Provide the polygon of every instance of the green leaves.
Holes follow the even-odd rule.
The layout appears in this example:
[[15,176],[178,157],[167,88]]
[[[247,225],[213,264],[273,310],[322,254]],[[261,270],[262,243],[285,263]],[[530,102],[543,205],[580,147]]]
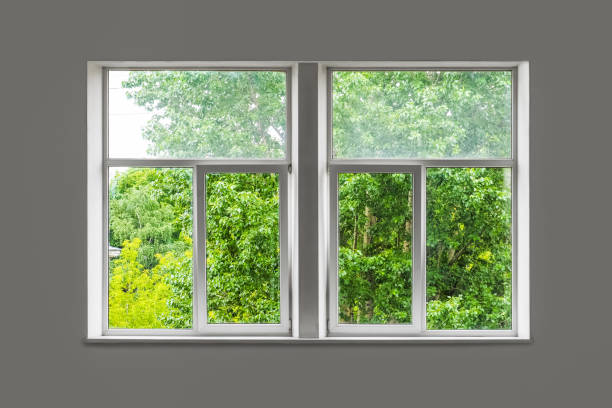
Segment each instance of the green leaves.
[[122,248],[119,258],[110,260],[109,303],[109,326],[123,328],[190,328],[192,324],[192,298],[191,183],[192,169],[134,168],[116,175],[109,186],[109,244]]
[[342,173],[338,175],[339,233],[339,321],[345,323],[411,323],[412,277],[412,178],[411,174],[363,173]]
[[133,71],[123,87],[128,89],[128,96],[154,114],[143,132],[143,137],[151,143],[149,154],[158,157],[193,158],[244,158],[253,159],[262,158],[273,159],[285,157],[286,128],[286,76],[285,72],[254,71]]
[[277,174],[255,173],[236,173],[234,174],[207,174],[206,180],[207,254],[208,320],[212,323],[280,323],[280,257],[279,234],[279,187]]
[[130,169],[123,173],[119,173],[111,183],[109,189],[109,245],[120,247],[124,241],[139,238],[142,242],[139,252],[139,261],[149,270],[157,264],[156,254],[161,254],[174,250],[180,252],[188,248],[180,238],[181,234],[190,237],[192,232],[191,195],[192,173],[191,169],[166,169],[144,168],[142,169]]
[[512,108],[511,73],[506,71],[473,72],[463,71],[336,71],[333,75],[333,141],[334,157],[348,158],[510,158]]
[[512,263],[510,173],[509,169],[489,168],[430,168],[427,172],[427,323],[428,329],[511,329],[511,279]]

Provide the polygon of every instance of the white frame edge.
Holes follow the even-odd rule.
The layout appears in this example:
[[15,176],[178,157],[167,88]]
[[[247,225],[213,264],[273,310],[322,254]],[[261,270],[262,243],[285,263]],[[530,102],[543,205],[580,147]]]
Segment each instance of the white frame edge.
[[[139,341],[148,341],[154,339],[210,339],[275,338],[284,339],[299,335],[295,322],[298,318],[297,301],[297,258],[294,253],[295,246],[287,239],[289,234],[297,236],[295,217],[295,211],[290,211],[297,196],[295,163],[291,172],[286,167],[297,159],[297,143],[293,143],[297,130],[297,62],[275,62],[243,61],[215,62],[201,61],[196,62],[120,61],[87,61],[87,274],[85,291],[87,295],[86,330],[84,337],[86,341],[114,341],[111,339],[128,339]],[[281,324],[223,324],[207,325],[205,333],[202,332],[203,321],[194,314],[194,329],[107,329],[105,314],[107,310],[105,288],[105,221],[105,168],[112,166],[180,167],[193,168],[194,201],[203,195],[202,187],[197,184],[203,170],[230,171],[268,171],[278,173],[282,197],[279,203],[281,228],[281,247],[285,255],[281,260],[281,286],[285,293],[281,295]],[[261,69],[280,69],[287,72],[287,90],[290,94],[288,125],[290,130],[287,146],[288,154],[284,160],[217,160],[213,161],[160,159],[109,159],[105,157],[105,76],[108,69],[165,69],[208,68],[231,69],[254,68]],[[198,237],[202,231],[194,225],[194,271],[202,260],[198,249]],[[202,299],[198,299],[198,290],[194,290],[194,313],[202,309]],[[205,284],[199,275],[194,274],[194,288]],[[194,202],[193,212],[202,205]]]
[[[415,325],[406,325],[397,329],[373,330],[371,325],[358,325],[345,331],[327,323],[333,321],[329,316],[330,303],[320,301],[320,337],[328,339],[341,338],[381,340],[391,332],[399,340],[438,339],[451,342],[466,339],[483,342],[501,339],[512,341],[531,341],[530,320],[529,213],[530,198],[529,191],[529,61],[366,61],[336,62],[320,62],[319,67],[319,146],[320,153],[319,176],[320,180],[319,247],[326,246],[318,253],[325,254],[326,259],[321,264],[319,273],[324,299],[330,299],[330,272],[331,246],[329,241],[330,197],[329,186],[330,168],[345,165],[355,165],[363,167],[376,164],[395,165],[412,165],[452,167],[487,166],[512,168],[513,172],[513,206],[513,253],[513,321],[511,330],[424,330],[419,333],[410,333]],[[515,118],[513,133],[513,157],[509,160],[461,160],[358,160],[332,159],[329,153],[331,147],[329,99],[330,95],[330,79],[328,73],[330,69],[426,69],[430,68],[453,69],[511,69],[515,74],[513,105]],[[424,245],[421,252],[422,263],[426,261]],[[425,206],[423,201],[421,211],[425,215]],[[369,337],[347,337],[352,334]],[[425,191],[420,196],[425,199]],[[420,326],[426,327],[424,320]],[[418,270],[414,276],[418,278]]]
[[516,249],[516,280],[515,287],[516,297],[517,339],[531,339],[531,332],[530,313],[531,309],[530,300],[530,181],[529,171],[530,153],[529,147],[530,143],[530,71],[529,62],[525,61],[516,65],[517,74],[516,99],[517,110],[516,127],[516,176],[512,176],[517,180],[516,192],[517,196],[516,207],[517,226],[516,231],[517,236]]
[[[531,341],[530,308],[529,210],[530,204],[529,173],[529,124],[530,102],[529,61],[488,62],[484,61],[409,61],[319,62],[319,136],[319,161],[318,165],[319,193],[319,260],[319,338],[299,338],[298,255],[295,250],[298,246],[298,231],[296,222],[289,232],[293,240],[290,244],[287,261],[290,268],[291,335],[286,337],[249,335],[239,336],[193,336],[193,330],[173,331],[172,336],[164,335],[164,331],[134,335],[137,331],[118,331],[114,334],[106,334],[103,325],[104,301],[103,256],[104,227],[103,223],[104,145],[104,101],[103,78],[105,68],[202,68],[246,68],[255,66],[265,68],[291,68],[291,129],[293,141],[289,160],[293,168],[288,177],[288,219],[293,222],[296,210],[289,202],[297,202],[298,143],[297,62],[229,61],[87,61],[87,236],[86,306],[87,306],[84,341],[97,343],[154,342],[169,343],[173,342],[232,343],[252,342],[281,343],[348,343],[352,342],[377,343],[526,343]],[[327,266],[329,255],[328,235],[329,215],[327,209],[329,203],[327,157],[327,68],[377,68],[383,67],[390,68],[456,68],[460,69],[495,68],[517,69],[516,99],[516,177],[517,182],[516,229],[516,280],[515,285],[517,326],[510,336],[507,331],[480,331],[481,337],[472,331],[440,331],[427,336],[391,337],[386,336],[372,337],[343,336],[329,337],[327,329]]]
[[87,338],[101,337],[103,332],[103,278],[102,274],[103,256],[101,250],[103,246],[103,199],[102,195],[103,175],[103,65],[95,62],[87,62],[87,69],[87,219],[87,278],[86,282],[87,288]]

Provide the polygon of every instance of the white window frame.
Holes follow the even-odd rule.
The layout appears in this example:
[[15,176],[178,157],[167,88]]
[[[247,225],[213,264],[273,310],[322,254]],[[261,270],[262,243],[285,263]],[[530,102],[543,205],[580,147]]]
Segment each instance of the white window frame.
[[[87,64],[87,304],[85,340],[93,342],[354,342],[530,342],[529,233],[529,63],[524,61],[496,62],[319,62],[311,63],[283,62],[116,62],[94,61]],[[204,263],[204,217],[194,217],[194,329],[107,329],[107,310],[107,170],[109,166],[188,167],[193,169],[193,212],[200,211],[203,205],[205,172],[278,172],[280,185],[281,264],[281,325],[223,324],[208,325],[197,317],[206,309],[205,300],[197,293],[204,293],[205,275],[197,272]],[[513,117],[512,158],[508,160],[346,160],[331,158],[330,71],[347,69],[430,70],[511,70],[513,74]],[[287,156],[282,160],[107,159],[105,73],[110,69],[286,70],[288,74]],[[512,330],[455,330],[425,331],[425,272],[424,268],[425,200],[426,167],[512,167],[513,261],[513,305]],[[413,240],[413,316],[422,316],[409,325],[342,325],[333,319],[334,302],[335,246],[332,237],[338,226],[331,215],[335,212],[337,173],[343,171],[408,172],[413,174],[414,204],[413,236],[422,238]],[[318,212],[311,216],[298,199],[300,188],[303,196],[315,192]],[[315,152],[299,151],[298,144],[316,146]],[[311,255],[315,247],[316,259],[309,259],[303,254]]]
[[[291,246],[295,213],[289,209],[294,207],[295,181],[291,173],[293,123],[293,87],[295,83],[295,65],[290,63],[140,63],[115,62],[89,62],[88,67],[88,332],[87,337],[91,339],[110,339],[118,337],[151,339],[169,336],[182,338],[285,337],[291,336],[292,312],[291,302],[292,258],[293,250]],[[112,158],[108,156],[108,74],[114,70],[190,70],[213,71],[278,71],[286,73],[287,127],[285,149],[285,157],[281,159],[218,159]],[[108,205],[108,169],[112,167],[147,168],[187,168],[192,170],[193,258],[193,321],[191,329],[130,329],[110,328],[108,322]],[[279,177],[280,310],[280,324],[243,324],[239,323],[213,324],[207,322],[206,275],[206,216],[205,185],[207,173],[276,173]]]
[[[320,280],[325,287],[319,292],[327,294],[327,303],[320,302],[320,336],[357,338],[380,337],[394,337],[410,339],[429,338],[458,340],[462,338],[477,340],[508,339],[530,340],[529,303],[529,117],[529,62],[330,62],[319,66],[319,122],[319,156],[324,159],[319,168],[319,176],[324,182],[319,206],[322,210],[319,221],[319,249],[326,257],[325,267],[320,268]],[[512,72],[512,153],[509,159],[343,159],[333,158],[332,131],[332,72],[337,71],[361,71],[433,70],[450,71],[464,70],[468,71],[505,70]],[[498,167],[512,169],[512,328],[508,330],[428,330],[426,324],[426,183],[427,169],[442,167],[468,168],[473,167]],[[338,322],[338,208],[337,174],[344,172],[376,172],[411,173],[413,177],[413,281],[412,322],[408,324],[343,324]]]

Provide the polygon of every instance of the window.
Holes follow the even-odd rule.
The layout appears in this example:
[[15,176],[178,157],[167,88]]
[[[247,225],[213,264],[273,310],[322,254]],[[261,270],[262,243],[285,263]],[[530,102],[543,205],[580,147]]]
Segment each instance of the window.
[[103,70],[103,81],[105,117],[103,164],[106,188],[104,192],[104,256],[102,326],[105,335],[159,335],[290,335],[289,296],[289,256],[288,179],[291,132],[288,127],[291,67],[145,69],[108,67]]
[[[180,340],[351,341],[529,340],[529,286],[528,63],[107,63],[88,64],[88,340]],[[302,201],[307,190],[319,205]]]

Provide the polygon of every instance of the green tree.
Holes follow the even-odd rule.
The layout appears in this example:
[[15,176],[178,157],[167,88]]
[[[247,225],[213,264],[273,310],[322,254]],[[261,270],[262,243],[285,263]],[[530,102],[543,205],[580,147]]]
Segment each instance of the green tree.
[[109,283],[109,326],[116,328],[160,328],[164,327],[162,320],[164,315],[167,311],[166,300],[170,295],[171,289],[164,281],[164,276],[157,270],[147,270],[137,260],[138,250],[141,243],[140,239],[136,238],[132,241],[124,241],[121,257],[113,263]]
[[433,329],[511,329],[511,293],[512,271],[510,171],[506,169],[488,168],[448,168],[444,169],[429,169],[427,175],[427,325]]
[[118,174],[111,182],[109,190],[109,244],[120,247],[123,241],[138,238],[142,241],[137,259],[148,269],[153,268],[158,262],[156,255],[170,251],[186,251],[185,240],[180,240],[181,234],[189,238],[192,233],[191,189],[192,181],[192,169],[134,168]]
[[279,235],[279,187],[277,174],[257,174],[231,173],[229,174],[208,174],[206,182],[207,204],[207,256],[208,320],[214,323],[280,323],[280,258]]
[[143,137],[151,143],[149,153],[157,156],[190,158],[283,158],[285,154],[286,124],[286,74],[282,72],[260,71],[133,71],[123,85],[135,102],[153,112],[153,116],[143,131]]
[[412,180],[410,174],[360,173],[346,173],[338,175],[339,195],[339,316],[341,322],[354,323],[407,323],[411,322],[412,248]]
[[[333,149],[336,157],[509,157],[511,114],[511,76],[509,72],[403,72],[334,72]],[[427,169],[427,324],[430,329],[498,329],[511,327],[511,212],[508,171],[501,169]],[[120,174],[110,185],[110,244],[124,247],[120,258],[111,262],[112,318],[131,327],[189,327],[191,323],[191,169],[134,169]],[[164,157],[284,158],[286,117],[284,73],[276,72],[138,72],[132,72],[124,85],[135,102],[154,113],[142,136],[151,143],[150,154]],[[339,319],[347,323],[407,323],[411,321],[412,285],[412,180],[409,174],[340,174],[339,178]],[[207,179],[207,255],[208,319],[212,322],[278,323],[279,319],[278,179],[275,175],[233,174],[208,174]],[[141,320],[128,317],[146,303],[152,305]]]
[[455,71],[338,71],[333,73],[333,148],[335,157],[352,158],[370,157],[389,158],[416,158],[461,157],[466,158],[511,157],[511,73],[506,71],[489,72]]
[[[111,182],[109,190],[109,244],[122,248],[120,256],[110,261],[109,282],[109,326],[114,327],[139,328],[190,328],[192,318],[192,258],[191,169],[134,168],[117,174]],[[143,312],[145,317],[138,317]]]

